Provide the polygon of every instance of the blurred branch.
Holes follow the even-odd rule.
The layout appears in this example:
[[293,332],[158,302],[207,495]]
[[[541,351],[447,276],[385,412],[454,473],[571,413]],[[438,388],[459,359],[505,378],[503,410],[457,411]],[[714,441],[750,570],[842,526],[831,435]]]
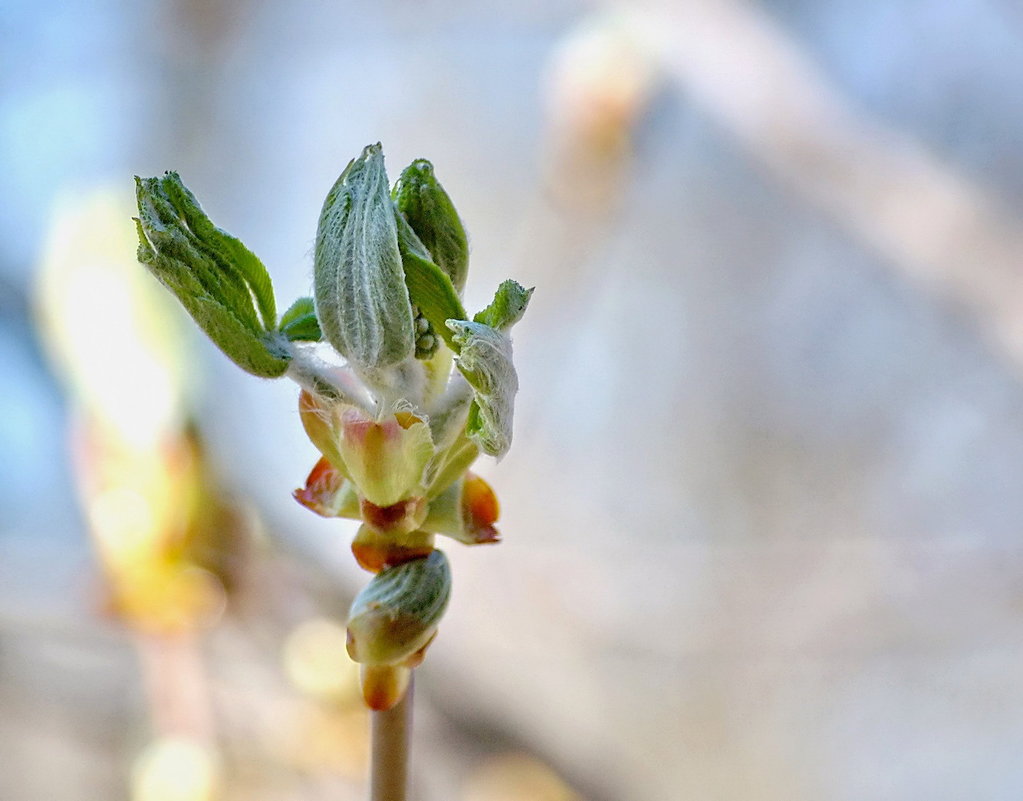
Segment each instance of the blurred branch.
[[645,0],[639,3],[615,4],[639,39],[657,53],[664,68],[709,112],[779,178],[834,217],[844,228],[879,252],[894,268],[946,296],[963,302],[975,312],[988,332],[1018,362],[1023,362],[1023,284],[1019,267],[1023,244],[1023,230],[991,194],[919,146],[918,142],[854,109],[785,32],[756,5],[742,0]]

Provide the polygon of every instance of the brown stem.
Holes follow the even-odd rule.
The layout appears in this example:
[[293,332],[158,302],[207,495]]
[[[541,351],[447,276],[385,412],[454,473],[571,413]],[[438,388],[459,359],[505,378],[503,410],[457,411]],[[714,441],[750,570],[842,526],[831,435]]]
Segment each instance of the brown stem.
[[371,758],[370,801],[407,801],[409,749],[412,725],[413,682],[411,678],[407,689],[401,701],[391,709],[371,712]]

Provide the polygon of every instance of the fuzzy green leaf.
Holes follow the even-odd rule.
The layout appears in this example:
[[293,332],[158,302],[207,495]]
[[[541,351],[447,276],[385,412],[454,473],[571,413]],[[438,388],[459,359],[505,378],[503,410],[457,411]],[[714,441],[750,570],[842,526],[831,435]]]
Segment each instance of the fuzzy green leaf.
[[279,327],[281,332],[291,341],[319,341],[323,338],[316,315],[313,298],[303,297],[296,300],[282,316]]
[[212,224],[174,172],[159,178],[136,179],[139,216],[135,223],[139,237],[138,260],[176,296],[203,330],[227,356],[248,372],[264,377],[278,377],[286,371],[289,358],[274,339],[275,314],[272,289],[269,277],[259,260],[237,240]]
[[465,230],[450,198],[434,175],[432,164],[428,160],[420,159],[415,161],[402,172],[392,192],[396,207],[408,222],[432,257],[432,261],[442,269],[450,279],[459,296],[464,288],[468,270],[469,248]]
[[366,147],[360,157],[349,164],[326,197],[318,225],[314,263],[314,292],[317,317],[325,338],[356,368],[369,371],[398,364],[413,356],[415,339],[412,310],[398,247],[395,219],[381,147],[377,144]]
[[206,249],[213,251],[226,268],[237,272],[232,277],[234,283],[245,288],[254,297],[262,319],[264,330],[273,330],[276,322],[275,299],[271,279],[264,265],[240,240],[215,226],[203,212],[195,197],[180,180],[178,174],[172,172],[167,174],[162,183],[163,188],[187,225]]
[[435,333],[439,334],[450,348],[457,352],[458,346],[446,324],[447,319],[464,320],[468,316],[448,275],[430,259],[430,254],[409,225],[400,214],[396,214],[398,239],[410,300],[415,304],[430,323]]
[[518,381],[512,358],[512,345],[509,337],[496,329],[481,323],[448,319],[447,323],[460,349],[455,363],[474,391],[474,405],[470,410],[466,433],[484,452],[497,457],[503,456],[511,445],[514,401],[518,388]]
[[502,331],[506,331],[523,316],[533,292],[533,288],[527,289],[509,278],[500,285],[492,302],[483,310],[474,316],[474,322],[480,323]]

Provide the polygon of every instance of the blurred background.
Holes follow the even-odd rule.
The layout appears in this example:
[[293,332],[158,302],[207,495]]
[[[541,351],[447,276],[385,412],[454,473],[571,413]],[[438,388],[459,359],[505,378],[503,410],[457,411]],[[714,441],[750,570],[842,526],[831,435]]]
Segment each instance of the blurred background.
[[346,605],[365,580],[347,552],[353,526],[312,516],[289,497],[317,458],[300,427],[295,386],[247,377],[212,348],[134,261],[132,176],[178,170],[216,223],[241,238],[270,268],[281,309],[310,290],[315,223],[325,191],[364,144],[382,140],[392,178],[414,157],[431,158],[473,239],[467,308],[478,309],[506,276],[536,288],[531,310],[515,332],[520,383],[514,449],[501,463],[479,462],[503,503],[500,547],[446,546],[456,573],[453,602],[417,684],[412,797],[426,801],[1020,799],[1023,790],[1023,199],[1023,10],[1010,0],[693,0],[382,3],[72,0],[58,4],[5,0],[0,18],[0,366],[0,798],[4,801],[250,801],[363,798],[367,725],[343,646]]

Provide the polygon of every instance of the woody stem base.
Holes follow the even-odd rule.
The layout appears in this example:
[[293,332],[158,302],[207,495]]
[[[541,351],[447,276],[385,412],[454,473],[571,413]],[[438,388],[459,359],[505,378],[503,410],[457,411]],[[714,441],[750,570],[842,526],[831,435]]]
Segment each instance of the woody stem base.
[[401,701],[391,709],[371,712],[371,750],[370,801],[407,801],[409,754],[412,723],[413,684],[411,678],[408,687]]

